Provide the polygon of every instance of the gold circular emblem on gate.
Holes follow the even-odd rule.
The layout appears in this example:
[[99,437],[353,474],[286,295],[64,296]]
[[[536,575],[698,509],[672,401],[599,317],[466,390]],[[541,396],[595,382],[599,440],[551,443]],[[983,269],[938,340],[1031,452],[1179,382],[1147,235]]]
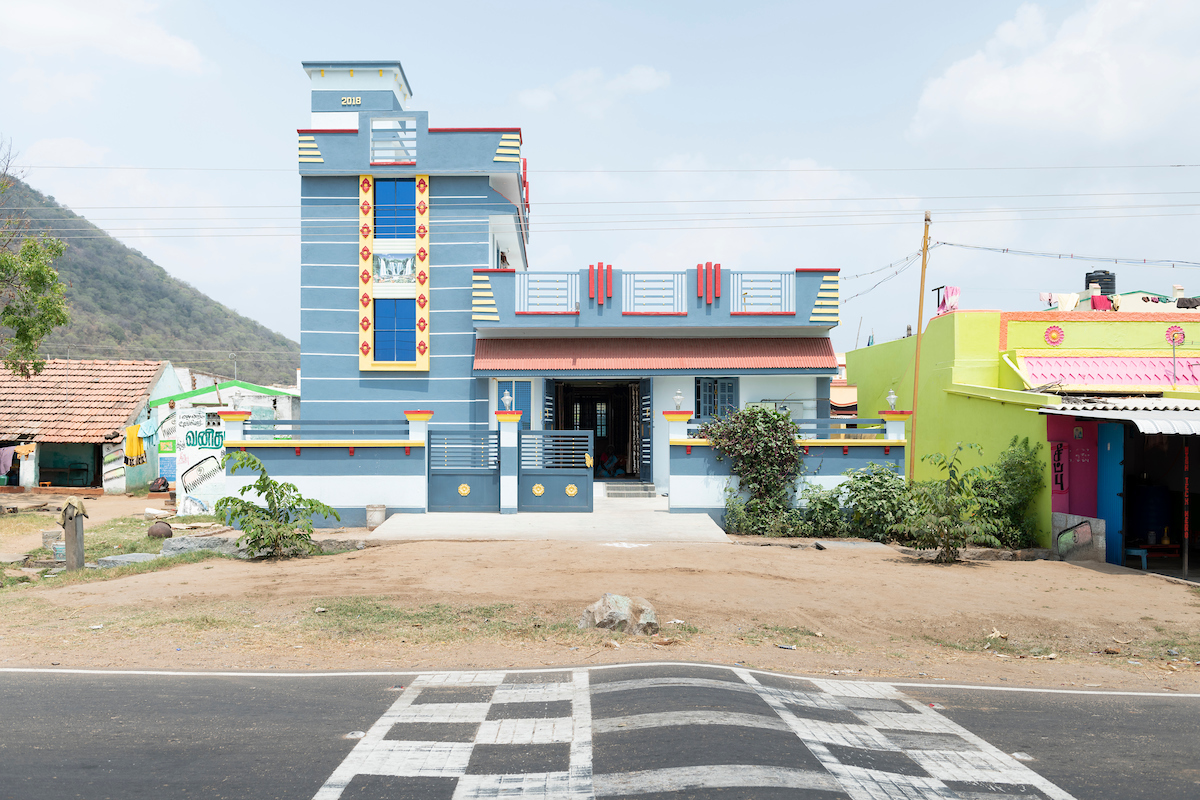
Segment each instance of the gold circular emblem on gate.
[[543,485],[537,482],[532,488],[532,493],[536,496],[541,497],[544,493],[545,489]]
[[578,487],[574,484],[568,484],[565,489],[566,496],[572,497],[576,496],[578,492]]
[[457,491],[461,496],[465,497],[469,495],[471,491],[471,488],[468,484],[464,483],[459,486]]

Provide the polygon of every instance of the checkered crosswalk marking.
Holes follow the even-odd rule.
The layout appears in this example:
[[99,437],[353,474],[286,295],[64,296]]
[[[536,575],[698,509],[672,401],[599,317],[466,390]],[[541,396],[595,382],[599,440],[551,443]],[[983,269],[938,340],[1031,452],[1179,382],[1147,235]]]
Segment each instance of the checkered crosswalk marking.
[[[662,664],[551,671],[426,673],[416,677],[352,750],[317,793],[314,800],[339,800],[349,788],[351,796],[373,781],[418,791],[428,799],[527,798],[574,800],[660,793],[764,787],[837,794],[857,800],[956,798],[1031,798],[1073,800],[1069,795],[1021,763],[888,684],[791,678],[739,669]],[[741,751],[734,740],[749,742]]]

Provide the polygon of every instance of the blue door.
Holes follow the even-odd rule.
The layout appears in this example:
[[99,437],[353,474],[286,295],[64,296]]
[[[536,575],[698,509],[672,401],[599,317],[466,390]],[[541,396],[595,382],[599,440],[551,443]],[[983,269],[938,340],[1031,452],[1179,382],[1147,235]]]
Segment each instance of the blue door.
[[1124,563],[1123,507],[1124,477],[1124,425],[1120,423],[1099,423],[1098,429],[1097,500],[1097,517],[1104,519],[1106,524],[1106,562],[1119,565]]

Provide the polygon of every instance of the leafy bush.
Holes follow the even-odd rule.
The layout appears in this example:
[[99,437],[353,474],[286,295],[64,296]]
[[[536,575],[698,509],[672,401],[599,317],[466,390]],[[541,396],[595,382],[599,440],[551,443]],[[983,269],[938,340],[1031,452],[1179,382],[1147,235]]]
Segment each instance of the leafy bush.
[[839,487],[851,512],[850,522],[856,535],[880,542],[886,542],[896,537],[894,527],[913,515],[914,506],[909,487],[892,466],[873,463],[862,469],[850,470],[844,473],[850,479]]
[[1043,444],[1030,447],[1028,438],[1021,440],[1014,436],[1008,448],[1002,452],[991,468],[991,476],[979,482],[978,495],[996,508],[998,529],[995,534],[1005,547],[1016,549],[1036,546],[1039,526],[1034,509],[1034,501],[1045,484],[1042,460],[1038,457]]
[[922,457],[922,461],[929,461],[946,475],[944,479],[914,483],[911,488],[916,514],[893,526],[896,532],[910,537],[919,548],[939,550],[934,560],[940,563],[952,563],[958,559],[958,551],[968,543],[996,547],[1003,546],[994,534],[998,529],[998,506],[988,498],[981,498],[978,493],[979,484],[991,476],[991,470],[985,467],[963,468],[960,453],[967,448],[982,451],[978,444],[960,444],[948,455],[934,453]]
[[267,503],[265,508],[241,498],[228,496],[219,499],[213,507],[216,515],[241,528],[244,532],[237,544],[247,547],[251,557],[280,556],[296,554],[312,554],[318,547],[312,542],[313,516],[332,517],[340,521],[340,517],[335,510],[318,501],[304,498],[294,484],[277,482],[269,478],[265,467],[258,458],[244,451],[226,452],[222,465],[231,461],[230,475],[241,469],[250,469],[259,472],[259,478],[252,484],[240,488],[239,495],[254,492]]
[[809,484],[800,491],[803,504],[803,522],[809,536],[831,538],[847,536],[849,532],[847,520],[841,506],[842,491],[840,486],[830,489],[823,489],[818,486]]
[[745,502],[731,494],[726,503],[726,527],[729,532],[766,535],[798,535],[799,516],[793,507],[794,484],[802,463],[801,451],[796,439],[798,428],[786,413],[754,407],[737,411],[701,426],[699,435],[711,441],[717,460],[729,459],[731,473],[738,477],[739,493],[749,494]]

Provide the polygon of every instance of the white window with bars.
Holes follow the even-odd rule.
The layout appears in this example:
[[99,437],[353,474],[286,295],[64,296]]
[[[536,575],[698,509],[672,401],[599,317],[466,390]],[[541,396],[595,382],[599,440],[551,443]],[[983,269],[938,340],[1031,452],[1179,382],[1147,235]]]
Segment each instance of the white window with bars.
[[687,313],[685,286],[686,273],[622,273],[622,312],[629,314],[666,314],[671,315]]
[[415,165],[417,156],[417,122],[415,118],[373,118],[371,122],[371,164],[376,165]]
[[735,272],[731,274],[732,313],[795,313],[795,274],[790,272],[774,273],[745,273]]
[[577,273],[541,273],[519,272],[517,276],[517,293],[516,300],[518,313],[576,313],[579,294],[579,277]]

